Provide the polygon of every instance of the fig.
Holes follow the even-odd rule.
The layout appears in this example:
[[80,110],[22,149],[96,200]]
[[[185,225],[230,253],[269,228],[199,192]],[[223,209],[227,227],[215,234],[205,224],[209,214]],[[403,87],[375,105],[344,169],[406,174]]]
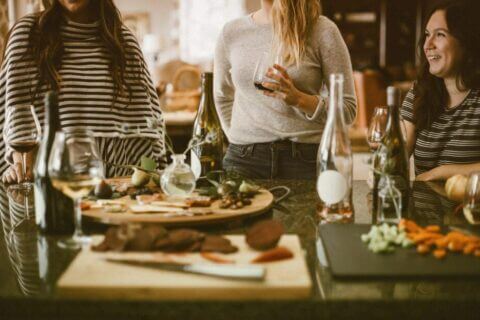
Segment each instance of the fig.
[[239,188],[239,192],[247,194],[253,194],[257,193],[260,188],[260,186],[249,183],[243,180]]
[[147,184],[150,180],[150,176],[147,172],[137,169],[139,168],[134,168],[134,172],[131,178],[131,180],[132,184],[136,187],[141,187]]
[[113,191],[111,187],[105,180],[101,180],[99,184],[97,184],[94,190],[94,194],[97,198],[102,199],[109,199],[112,197]]

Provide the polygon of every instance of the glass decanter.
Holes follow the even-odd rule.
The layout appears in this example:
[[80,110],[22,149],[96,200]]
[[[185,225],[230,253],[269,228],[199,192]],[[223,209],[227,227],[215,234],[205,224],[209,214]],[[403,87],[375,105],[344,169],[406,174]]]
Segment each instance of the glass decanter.
[[388,174],[383,177],[385,179],[385,183],[383,187],[379,190],[378,194],[377,215],[377,223],[397,223],[401,220],[402,204],[402,194],[400,190],[395,186],[395,180],[390,177]]
[[167,195],[176,196],[187,196],[191,194],[195,188],[196,184],[195,180],[195,176],[190,167],[190,166],[185,163],[186,154],[173,154],[171,157],[173,161],[164,171],[161,177],[160,184],[162,189]]

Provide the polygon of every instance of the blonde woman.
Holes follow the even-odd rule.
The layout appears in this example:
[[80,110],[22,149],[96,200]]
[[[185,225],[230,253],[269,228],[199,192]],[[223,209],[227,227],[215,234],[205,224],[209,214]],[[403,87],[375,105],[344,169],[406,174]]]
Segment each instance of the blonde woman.
[[[248,177],[257,178],[314,179],[316,175],[316,157],[319,143],[326,119],[328,97],[320,93],[324,85],[328,87],[328,78],[331,73],[342,73],[345,78],[345,90],[344,113],[347,123],[351,123],[357,114],[351,63],[348,51],[339,31],[335,24],[327,18],[321,15],[320,3],[312,0],[261,0],[261,9],[247,16],[231,21],[225,25],[217,43],[214,65],[215,101],[222,125],[230,143],[223,164],[225,169],[233,169]],[[269,90],[257,90],[253,83],[255,65],[263,52],[279,52],[283,65],[275,64],[266,72],[269,81],[261,83]]]

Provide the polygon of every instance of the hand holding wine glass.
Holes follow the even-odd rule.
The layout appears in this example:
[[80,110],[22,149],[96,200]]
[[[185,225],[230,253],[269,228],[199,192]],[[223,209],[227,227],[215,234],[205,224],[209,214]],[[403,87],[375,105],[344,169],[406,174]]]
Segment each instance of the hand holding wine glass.
[[84,235],[81,228],[81,199],[87,195],[103,177],[103,168],[95,141],[89,131],[85,130],[77,130],[69,132],[57,131],[54,142],[49,158],[48,170],[53,186],[72,199],[75,203],[75,229],[73,237],[59,242],[59,246],[66,248],[73,249],[79,248],[81,245],[89,242],[90,238]]
[[[28,162],[32,162],[32,157],[27,155],[36,148],[41,138],[41,127],[33,105],[17,105],[7,107],[5,114],[5,122],[3,130],[3,135],[4,141],[7,147],[13,150],[12,156],[14,163],[6,172],[2,179],[4,183],[20,183],[15,188],[26,189],[31,188],[31,183],[28,182],[29,178],[27,172]],[[17,154],[21,154],[21,162],[18,161]]]

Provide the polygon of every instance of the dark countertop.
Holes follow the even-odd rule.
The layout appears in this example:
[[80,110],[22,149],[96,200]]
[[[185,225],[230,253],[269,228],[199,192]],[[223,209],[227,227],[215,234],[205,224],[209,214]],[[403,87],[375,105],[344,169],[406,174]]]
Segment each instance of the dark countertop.
[[[55,282],[77,253],[61,250],[55,244],[56,238],[42,236],[36,233],[33,209],[29,212],[30,219],[24,219],[25,213],[23,202],[15,203],[12,194],[0,188],[0,205],[2,225],[0,229],[0,319],[171,319],[293,319],[300,318],[371,319],[434,318],[441,319],[454,318],[478,318],[480,309],[480,279],[434,280],[415,279],[407,280],[369,280],[355,281],[339,280],[332,277],[328,268],[322,267],[318,262],[316,245],[318,221],[315,214],[316,193],[314,183],[303,181],[273,181],[264,183],[265,186],[285,185],[291,188],[292,194],[262,217],[269,216],[283,221],[288,233],[298,234],[307,253],[307,261],[314,287],[311,297],[303,300],[255,301],[132,301],[97,300],[93,294],[91,299],[80,300],[62,298],[55,293]],[[463,217],[454,214],[455,205],[435,192],[426,183],[415,183],[407,216],[423,223],[434,223],[444,225],[465,224]],[[368,198],[369,189],[364,181],[355,181],[353,194],[356,223],[372,223],[372,216],[369,209]],[[243,231],[255,221],[248,219],[241,222],[234,222],[227,225],[208,227],[207,231],[225,233],[237,233]],[[87,229],[101,231],[105,227],[89,222]]]

